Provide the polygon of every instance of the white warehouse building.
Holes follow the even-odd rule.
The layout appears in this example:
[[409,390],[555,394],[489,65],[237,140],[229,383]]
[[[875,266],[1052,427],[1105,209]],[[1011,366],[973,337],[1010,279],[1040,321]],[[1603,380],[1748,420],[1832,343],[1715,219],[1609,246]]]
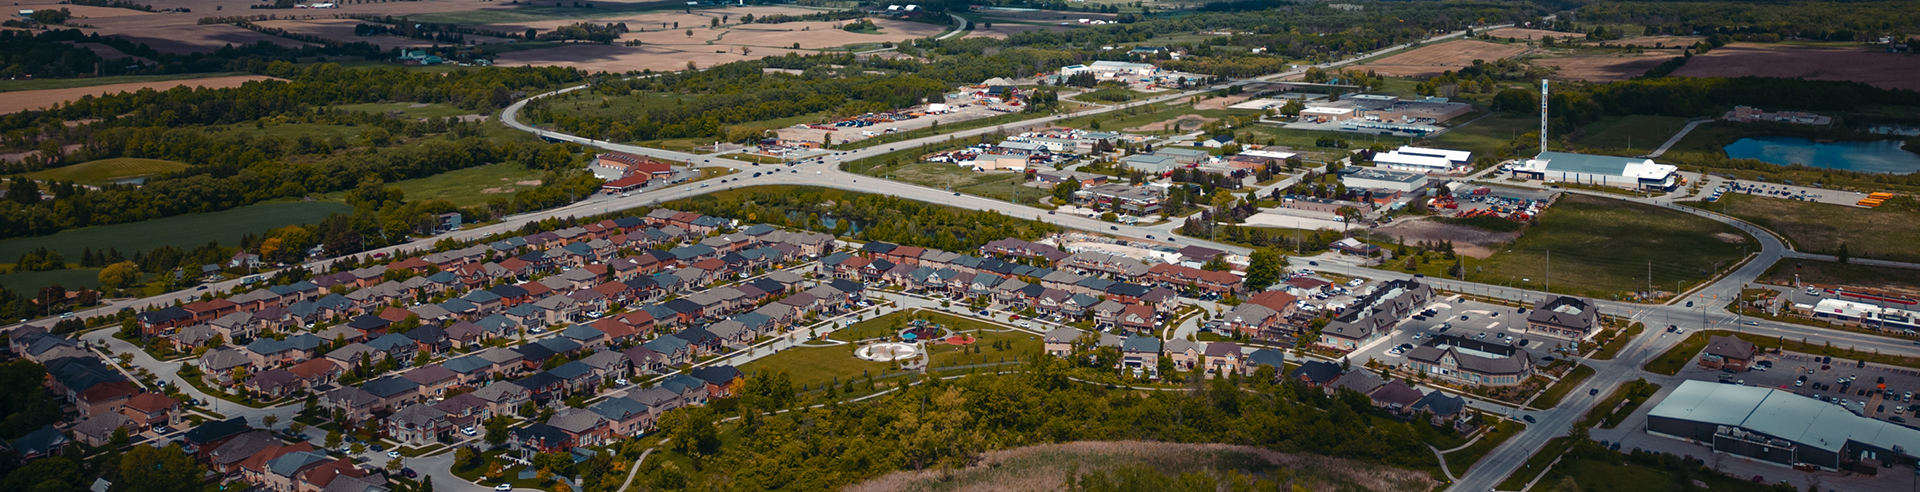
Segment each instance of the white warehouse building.
[[1672,190],[1677,184],[1677,166],[1658,164],[1650,159],[1592,155],[1555,152],[1541,152],[1537,157],[1523,161],[1512,170],[1515,175],[1534,179],[1553,180],[1637,189]]

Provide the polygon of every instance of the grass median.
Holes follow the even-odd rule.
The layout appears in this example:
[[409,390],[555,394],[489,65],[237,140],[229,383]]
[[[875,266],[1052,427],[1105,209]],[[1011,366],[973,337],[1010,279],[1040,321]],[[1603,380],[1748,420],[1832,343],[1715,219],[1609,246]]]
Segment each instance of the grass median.
[[1636,410],[1642,404],[1662,387],[1643,379],[1639,379],[1621,386],[1592,408],[1585,418],[1585,422],[1594,423],[1603,428],[1611,429],[1616,427]]
[[1556,383],[1548,388],[1532,402],[1531,407],[1542,410],[1554,408],[1576,387],[1594,375],[1596,371],[1591,367],[1584,365],[1579,365]]
[[1643,323],[1635,322],[1626,329],[1624,333],[1615,335],[1602,345],[1601,349],[1594,353],[1590,358],[1598,360],[1613,360],[1618,354],[1632,339],[1644,332],[1646,327]]
[[1525,429],[1525,425],[1514,421],[1501,419],[1477,441],[1466,447],[1444,455],[1448,469],[1454,476],[1464,476],[1469,469],[1494,449],[1516,434]]

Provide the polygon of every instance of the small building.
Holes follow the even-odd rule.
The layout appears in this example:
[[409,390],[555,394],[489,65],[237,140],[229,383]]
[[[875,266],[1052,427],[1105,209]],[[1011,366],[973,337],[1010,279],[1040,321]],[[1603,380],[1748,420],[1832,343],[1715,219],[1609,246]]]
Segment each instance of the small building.
[[1601,325],[1597,311],[1597,306],[1592,300],[1566,296],[1557,296],[1539,301],[1527,317],[1526,332],[1565,339],[1584,339],[1596,333]]
[[1712,336],[1699,361],[1699,365],[1704,368],[1717,369],[1732,372],[1743,372],[1748,370],[1757,352],[1756,346],[1752,343],[1734,336]]
[[1429,184],[1428,176],[1422,173],[1406,172],[1376,169],[1358,168],[1354,172],[1345,174],[1341,179],[1343,184],[1352,189],[1381,189],[1404,193],[1425,189]]
[[1211,138],[1200,141],[1199,146],[1207,148],[1222,148],[1235,142],[1235,140],[1232,135],[1218,135]]
[[1173,157],[1160,155],[1142,154],[1126,156],[1121,162],[1128,168],[1152,174],[1163,174],[1169,172],[1180,164]]
[[1650,159],[1592,155],[1557,152],[1541,152],[1537,157],[1523,161],[1511,171],[1515,176],[1545,180],[1552,180],[1636,189],[1670,190],[1678,185],[1677,166],[1656,163]]

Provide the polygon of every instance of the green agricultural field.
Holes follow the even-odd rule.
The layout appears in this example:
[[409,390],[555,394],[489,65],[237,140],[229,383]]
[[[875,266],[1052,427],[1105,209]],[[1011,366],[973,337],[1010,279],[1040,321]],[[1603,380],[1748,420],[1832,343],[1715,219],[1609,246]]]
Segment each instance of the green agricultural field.
[[99,285],[98,276],[100,269],[94,268],[74,269],[34,272],[21,272],[0,275],[0,286],[17,293],[30,296],[44,287],[57,284],[69,290],[85,288],[94,288]]
[[1572,143],[1582,151],[1617,155],[1644,155],[1657,148],[1686,125],[1686,119],[1678,117],[1633,115],[1605,117],[1579,130],[1583,135]]
[[[1695,284],[1736,263],[1752,246],[1752,239],[1732,227],[1694,215],[1626,201],[1568,193],[1561,196],[1518,240],[1484,260],[1466,259],[1464,267],[1469,281],[1543,289],[1550,265],[1553,292],[1612,299],[1647,289],[1647,272],[1651,265],[1653,287],[1663,291]],[[1440,277],[1453,262],[1431,257],[1430,262],[1417,265],[1419,272]],[[1380,268],[1401,269],[1405,264],[1396,260]]]
[[165,160],[134,158],[111,158],[40,171],[27,174],[28,178],[38,180],[69,180],[85,184],[102,185],[131,178],[147,176],[187,169],[188,164]]
[[409,118],[428,118],[449,117],[476,114],[476,112],[455,107],[440,104],[408,103],[370,103],[335,106],[336,109],[383,114],[397,111],[402,115]]
[[1844,244],[1852,257],[1881,259],[1908,262],[1920,262],[1920,219],[1915,213],[1896,210],[1890,207],[1871,209],[1840,205],[1791,200],[1736,193],[1728,193],[1719,202],[1695,205],[1743,219],[1783,235],[1800,251],[1833,254]]
[[0,241],[0,261],[10,261],[35,248],[44,247],[59,251],[70,262],[77,262],[85,247],[99,250],[114,248],[127,255],[165,245],[189,249],[213,242],[231,244],[247,233],[260,234],[270,229],[288,225],[314,223],[333,213],[351,211],[346,205],[328,202],[271,202],[209,213],[171,217],[131,223],[66,230],[49,236],[15,238]]
[[205,73],[154,75],[139,75],[81,78],[32,79],[24,80],[0,80],[0,92],[74,88],[116,84],[158,82],[242,75],[249,75],[242,72],[215,72]]
[[[456,170],[428,177],[388,183],[388,186],[401,188],[408,200],[447,200],[461,207],[483,204],[494,198],[511,199],[517,191],[535,187],[545,174],[541,171],[529,170],[520,165],[503,163]],[[345,191],[326,194],[328,200],[342,200]]]

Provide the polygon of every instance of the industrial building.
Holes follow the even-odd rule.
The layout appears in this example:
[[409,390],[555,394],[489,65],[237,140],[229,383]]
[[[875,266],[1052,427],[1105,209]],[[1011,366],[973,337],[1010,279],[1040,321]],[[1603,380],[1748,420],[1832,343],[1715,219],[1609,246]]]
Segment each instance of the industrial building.
[[1375,165],[1397,170],[1427,173],[1446,173],[1466,167],[1471,158],[1471,152],[1443,149],[1403,146],[1395,150],[1384,153],[1375,154],[1374,159]]
[[1312,116],[1316,122],[1342,121],[1350,119],[1373,122],[1418,125],[1430,125],[1456,118],[1472,111],[1472,106],[1468,104],[1451,102],[1443,98],[1426,98],[1415,100],[1403,100],[1395,96],[1363,94],[1348,96],[1340,100],[1310,103],[1301,116]]
[[1121,78],[1137,76],[1148,76],[1157,73],[1158,67],[1152,64],[1111,61],[1096,61],[1090,64],[1066,66],[1062,68],[1060,72],[1063,77],[1085,72],[1093,72],[1096,78],[1104,79]]
[[1512,171],[1515,176],[1534,179],[1550,180],[1638,189],[1671,190],[1678,185],[1677,166],[1656,163],[1650,159],[1592,155],[1557,152],[1541,152],[1538,156],[1521,162]]
[[[1395,171],[1365,168],[1345,168],[1341,170],[1344,175],[1340,180],[1350,189],[1363,189],[1386,190],[1403,193],[1409,193],[1427,188],[1429,182],[1428,175],[1421,173]],[[1355,170],[1348,174],[1349,169]]]
[[1719,452],[1785,465],[1810,465],[1829,470],[1844,469],[1872,473],[1888,461],[1910,461],[1915,448],[1920,446],[1920,430],[1861,416],[1860,402],[1843,406],[1819,401],[1783,390],[1690,380],[1684,381],[1647,414],[1647,432],[1706,445]]

